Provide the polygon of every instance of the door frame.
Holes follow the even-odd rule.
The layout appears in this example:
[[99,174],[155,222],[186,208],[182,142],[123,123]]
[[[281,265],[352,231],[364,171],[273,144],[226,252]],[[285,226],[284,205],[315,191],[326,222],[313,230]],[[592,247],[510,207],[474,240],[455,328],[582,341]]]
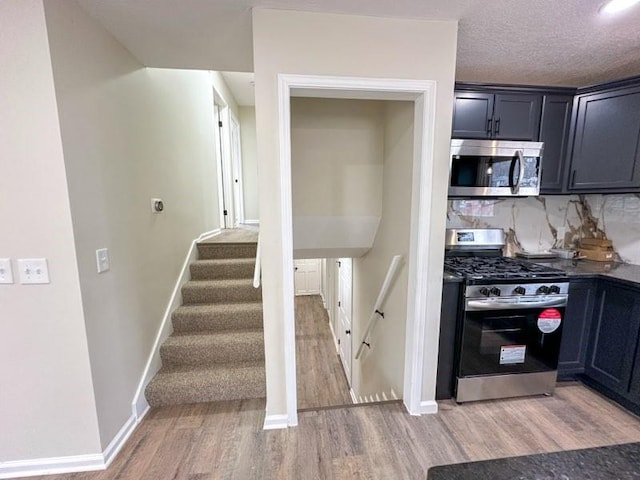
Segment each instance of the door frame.
[[[235,227],[233,184],[233,170],[231,154],[230,116],[231,110],[222,93],[218,91],[215,86],[212,85],[214,101],[213,109],[215,137],[217,179],[218,183],[219,213],[220,228],[222,229]],[[226,217],[224,213],[225,208],[227,212]],[[222,122],[222,127],[219,126],[219,122]],[[218,115],[216,116],[216,106]]]
[[[408,412],[413,415],[437,412],[436,398],[422,401],[423,373],[426,369],[429,375],[426,381],[435,385],[435,375],[437,364],[437,340],[434,351],[424,352],[425,335],[437,339],[439,327],[438,314],[439,304],[437,300],[441,294],[441,277],[437,283],[428,273],[442,270],[442,265],[434,266],[429,263],[433,174],[436,96],[436,82],[428,80],[384,79],[379,78],[278,74],[278,121],[280,174],[281,224],[280,236],[283,248],[282,263],[282,292],[286,403],[286,426],[295,426],[298,422],[297,412],[295,326],[293,263],[293,240],[291,154],[291,96],[309,96],[331,98],[410,100],[414,102],[414,143],[408,284],[403,401]],[[427,317],[436,319],[429,322],[427,330]]]

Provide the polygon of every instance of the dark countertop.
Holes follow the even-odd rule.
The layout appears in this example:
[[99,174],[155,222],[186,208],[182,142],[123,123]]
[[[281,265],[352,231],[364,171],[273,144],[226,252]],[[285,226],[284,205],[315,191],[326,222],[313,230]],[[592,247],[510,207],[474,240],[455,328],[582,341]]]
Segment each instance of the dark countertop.
[[640,266],[616,262],[599,262],[587,260],[566,260],[556,259],[551,261],[535,262],[551,267],[563,270],[571,277],[576,277],[593,278],[602,277],[608,279],[614,279],[640,287]]
[[640,479],[640,443],[631,443],[604,447],[516,457],[433,467],[429,469],[427,479],[432,480],[618,480]]

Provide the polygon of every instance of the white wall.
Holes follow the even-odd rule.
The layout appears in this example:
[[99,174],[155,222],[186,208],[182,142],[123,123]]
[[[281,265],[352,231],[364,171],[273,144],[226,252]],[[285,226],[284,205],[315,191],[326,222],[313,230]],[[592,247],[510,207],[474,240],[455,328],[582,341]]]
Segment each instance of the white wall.
[[47,285],[0,285],[0,462],[100,453],[100,445],[81,298],[57,109],[42,0],[3,0],[0,4],[0,167],[0,257],[12,257],[15,271],[17,258],[44,257],[48,259],[51,283]]
[[[192,239],[218,226],[218,214],[212,110],[213,98],[210,75],[206,72],[144,68],[109,34],[73,2],[50,0],[45,3],[73,222],[102,447],[108,444],[131,414],[131,403],[173,287]],[[103,274],[96,274],[95,249],[108,247],[111,255],[111,270]],[[165,209],[161,215],[152,214],[150,203],[152,196],[164,199]]]
[[378,319],[376,327],[370,339],[371,349],[366,349],[361,359],[352,361],[353,377],[353,387],[357,396],[393,391],[401,397],[404,383],[405,337],[406,331],[408,273],[410,230],[411,192],[413,161],[413,140],[414,106],[412,102],[385,102],[384,131],[384,173],[382,207],[382,217],[372,249],[365,256],[353,259],[353,351],[355,355],[367,326],[372,310],[383,283],[392,259],[396,255],[402,255],[404,265],[399,271],[383,307],[384,319]]
[[314,98],[291,98],[291,156],[293,216],[324,216],[328,215],[347,216],[353,215],[380,216],[382,208],[382,183],[384,120],[384,102],[378,101]]
[[382,177],[384,122],[384,102],[360,100],[313,98],[291,98],[291,157],[294,252],[295,258],[340,257],[360,256],[372,246],[382,209]]
[[277,74],[300,74],[354,76],[434,80],[437,89],[434,152],[435,162],[430,171],[433,182],[430,237],[427,243],[429,254],[429,291],[426,333],[425,377],[424,398],[433,399],[435,395],[435,378],[446,208],[450,135],[456,52],[457,22],[396,19],[308,13],[261,9],[253,9],[254,56],[261,221],[261,237],[263,241],[263,291],[267,385],[267,415],[286,414],[286,396],[283,322],[285,305],[281,294],[284,276],[293,274],[282,270],[280,178],[281,174],[279,159]]
[[257,147],[256,136],[256,126],[255,107],[241,106],[239,109],[239,118],[241,131],[243,182],[243,194],[245,217],[246,220],[259,220],[258,177]]

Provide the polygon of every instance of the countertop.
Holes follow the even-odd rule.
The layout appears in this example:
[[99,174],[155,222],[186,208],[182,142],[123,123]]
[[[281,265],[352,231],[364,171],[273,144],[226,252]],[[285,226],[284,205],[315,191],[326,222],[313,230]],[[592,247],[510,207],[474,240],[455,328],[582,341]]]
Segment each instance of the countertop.
[[640,478],[640,443],[631,443],[604,447],[516,457],[433,467],[428,472],[427,480],[568,480],[628,480]]
[[614,279],[636,286],[640,286],[640,266],[616,262],[599,262],[587,260],[566,260],[556,259],[549,261],[545,261],[535,262],[547,266],[560,269],[566,272],[570,278],[575,277],[594,278],[601,277],[609,279]]

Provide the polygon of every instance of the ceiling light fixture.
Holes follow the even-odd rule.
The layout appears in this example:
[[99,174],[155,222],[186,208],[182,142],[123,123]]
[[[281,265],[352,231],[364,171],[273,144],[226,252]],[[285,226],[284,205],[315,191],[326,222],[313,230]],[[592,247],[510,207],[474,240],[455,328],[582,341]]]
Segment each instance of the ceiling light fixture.
[[611,14],[616,13],[631,7],[640,1],[640,0],[611,0],[603,5],[600,10],[600,13]]

